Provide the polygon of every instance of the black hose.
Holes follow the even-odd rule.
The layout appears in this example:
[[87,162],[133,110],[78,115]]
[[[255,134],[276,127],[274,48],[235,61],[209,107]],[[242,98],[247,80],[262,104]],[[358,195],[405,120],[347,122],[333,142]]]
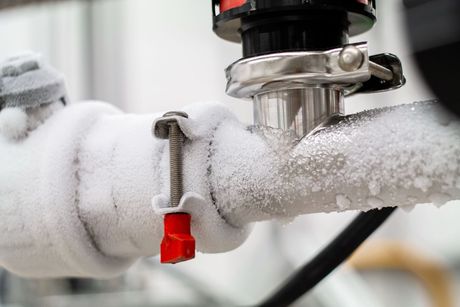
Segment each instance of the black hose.
[[6,303],[7,282],[7,272],[4,270],[0,268],[0,306],[1,306]]
[[393,213],[396,208],[388,208],[376,209],[366,212],[361,213],[328,245],[315,257],[310,261],[291,275],[277,291],[259,305],[261,307],[279,307],[288,306],[314,287],[325,277],[342,263],[377,229],[382,225],[389,216]]

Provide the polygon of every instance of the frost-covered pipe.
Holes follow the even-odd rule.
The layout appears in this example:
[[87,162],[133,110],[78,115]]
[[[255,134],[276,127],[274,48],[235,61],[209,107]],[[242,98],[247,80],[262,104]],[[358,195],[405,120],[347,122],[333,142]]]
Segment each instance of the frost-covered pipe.
[[451,200],[460,199],[460,120],[442,110],[435,102],[424,102],[394,107],[372,110],[349,116],[337,124],[301,141],[296,147],[288,150],[283,136],[265,132],[268,142],[245,130],[239,129],[235,122],[226,122],[216,131],[211,165],[218,167],[210,175],[217,204],[226,220],[234,225],[240,225],[264,219],[294,217],[301,214],[350,210],[366,210],[388,206],[412,206],[423,203],[443,204]]
[[[255,131],[244,126],[224,107],[214,104],[195,105],[185,109],[191,118],[180,123],[188,139],[184,146],[184,189],[187,193],[181,209],[192,213],[192,230],[197,240],[198,249],[205,252],[223,252],[239,246],[247,236],[247,224],[264,219],[293,217],[299,214],[357,209],[362,210],[378,207],[432,202],[439,203],[460,198],[460,122],[439,111],[434,103],[420,103],[357,114],[304,140],[289,150],[284,138],[271,131]],[[163,114],[135,115],[124,114],[107,104],[95,103],[81,103],[58,110],[39,127],[27,129],[27,135],[14,130],[28,117],[17,110],[3,109],[0,115],[0,265],[21,275],[37,277],[76,276],[107,277],[120,273],[140,257],[157,254],[162,236],[162,205],[168,201],[169,178],[167,141],[153,138],[151,132],[152,121]]]

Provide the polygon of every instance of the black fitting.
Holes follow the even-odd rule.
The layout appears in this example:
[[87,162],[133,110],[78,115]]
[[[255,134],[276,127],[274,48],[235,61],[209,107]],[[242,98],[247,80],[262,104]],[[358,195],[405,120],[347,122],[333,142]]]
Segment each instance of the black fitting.
[[331,49],[348,43],[348,36],[360,34],[372,28],[376,20],[375,9],[375,0],[252,0],[248,0],[240,6],[232,8],[222,12],[218,11],[220,2],[225,0],[214,0],[214,9],[213,27],[216,34],[222,38],[230,41],[242,43],[244,57],[250,57],[265,54],[289,51],[310,51]]
[[320,10],[316,12],[301,10],[299,11],[292,11],[280,13],[274,12],[257,16],[251,15],[242,18],[240,31],[242,40],[243,53],[243,57],[247,57],[276,52],[311,50],[324,50],[341,46],[348,43],[348,24],[347,13],[344,11],[331,11],[325,12]]

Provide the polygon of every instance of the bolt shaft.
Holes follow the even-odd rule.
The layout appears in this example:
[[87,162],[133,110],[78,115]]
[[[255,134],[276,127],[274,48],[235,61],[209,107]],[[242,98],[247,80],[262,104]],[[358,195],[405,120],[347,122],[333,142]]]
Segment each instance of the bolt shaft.
[[183,194],[183,179],[182,146],[184,137],[182,132],[177,122],[170,122],[169,125],[169,140],[170,162],[170,190],[171,206],[175,207],[179,205],[180,200]]

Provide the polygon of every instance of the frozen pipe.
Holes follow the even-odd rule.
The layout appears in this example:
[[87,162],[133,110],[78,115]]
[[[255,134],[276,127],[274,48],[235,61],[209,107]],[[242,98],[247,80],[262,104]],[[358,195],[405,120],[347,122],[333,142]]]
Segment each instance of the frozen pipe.
[[[184,199],[182,209],[192,213],[192,230],[197,240],[197,248],[204,252],[223,252],[238,247],[248,235],[248,223],[275,218],[288,218],[307,213],[367,209],[386,206],[410,206],[420,203],[433,202],[437,204],[460,198],[460,122],[439,110],[435,103],[418,103],[370,111],[350,116],[338,124],[325,129],[295,145],[287,138],[273,131],[245,127],[225,108],[217,104],[194,105],[185,109],[191,118],[179,122],[188,139],[184,145]],[[0,265],[20,275],[34,277],[78,276],[109,277],[124,272],[138,257],[157,255],[162,235],[162,206],[168,203],[169,187],[168,142],[153,138],[151,131],[152,122],[162,114],[135,115],[125,114],[105,103],[79,103],[57,111],[40,126],[28,126],[26,121],[34,115],[14,108],[3,109],[0,115]]]
[[226,122],[216,132],[211,166],[215,165],[219,168],[210,174],[214,194],[222,215],[232,225],[243,225],[255,221],[276,218],[294,217],[301,214],[350,210],[366,210],[388,206],[404,206],[410,208],[417,204],[426,203],[442,205],[449,201],[460,199],[460,120],[442,110],[434,101],[417,103],[367,111],[349,116],[339,123],[303,140],[291,149],[288,145],[290,141],[285,135],[271,131],[262,131],[266,140],[246,130],[238,129],[234,122]]

